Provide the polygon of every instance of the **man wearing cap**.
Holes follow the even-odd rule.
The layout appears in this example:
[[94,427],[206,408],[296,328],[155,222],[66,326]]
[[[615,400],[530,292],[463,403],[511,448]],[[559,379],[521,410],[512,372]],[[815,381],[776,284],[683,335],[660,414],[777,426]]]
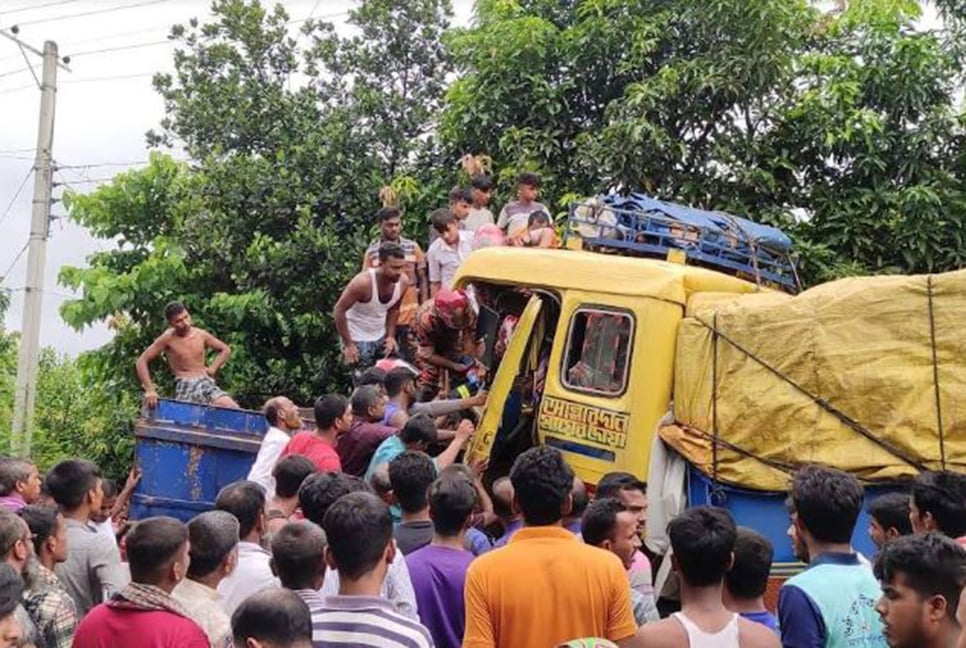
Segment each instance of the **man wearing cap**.
[[418,393],[417,400],[422,401],[432,400],[439,394],[442,373],[445,369],[463,377],[476,363],[467,356],[476,352],[476,347],[480,341],[476,335],[476,316],[465,291],[442,287],[431,300],[424,302],[418,310],[412,331],[417,349],[416,365],[420,373],[417,382]]

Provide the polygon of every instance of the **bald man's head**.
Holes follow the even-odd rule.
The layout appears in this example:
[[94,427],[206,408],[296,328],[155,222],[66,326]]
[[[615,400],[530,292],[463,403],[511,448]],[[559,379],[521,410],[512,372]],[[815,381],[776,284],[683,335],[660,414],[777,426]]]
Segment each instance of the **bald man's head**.
[[513,510],[513,503],[514,489],[509,477],[501,477],[493,482],[492,487],[494,512],[504,523],[513,519],[516,517]]
[[298,408],[295,405],[290,399],[284,396],[276,396],[268,400],[264,405],[262,410],[265,417],[270,426],[282,429],[297,429],[301,427],[301,420]]

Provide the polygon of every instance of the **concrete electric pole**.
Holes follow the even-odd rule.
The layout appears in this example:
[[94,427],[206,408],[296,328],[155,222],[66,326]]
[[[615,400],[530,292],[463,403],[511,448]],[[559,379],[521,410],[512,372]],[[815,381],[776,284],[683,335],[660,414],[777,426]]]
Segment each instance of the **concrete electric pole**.
[[15,455],[28,456],[31,450],[32,427],[38,374],[40,326],[46,256],[46,245],[49,232],[53,169],[52,156],[58,59],[58,48],[54,41],[46,41],[44,45],[39,125],[35,160],[34,191],[28,250],[28,264],[13,416],[11,449]]

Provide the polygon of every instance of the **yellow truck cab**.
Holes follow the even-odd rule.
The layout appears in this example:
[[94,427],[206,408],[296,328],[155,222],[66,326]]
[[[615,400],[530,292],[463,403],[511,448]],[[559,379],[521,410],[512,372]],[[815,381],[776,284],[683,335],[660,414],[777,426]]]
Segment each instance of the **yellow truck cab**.
[[646,477],[651,445],[658,422],[667,413],[672,393],[677,332],[690,296],[700,292],[747,293],[759,290],[756,284],[706,269],[663,261],[579,251],[497,247],[477,250],[463,262],[454,282],[457,287],[472,287],[482,310],[489,310],[502,322],[517,322],[492,378],[489,399],[468,454],[470,459],[489,458],[496,471],[505,473],[515,455],[537,442],[560,449],[581,480],[593,487],[606,472],[625,471]]

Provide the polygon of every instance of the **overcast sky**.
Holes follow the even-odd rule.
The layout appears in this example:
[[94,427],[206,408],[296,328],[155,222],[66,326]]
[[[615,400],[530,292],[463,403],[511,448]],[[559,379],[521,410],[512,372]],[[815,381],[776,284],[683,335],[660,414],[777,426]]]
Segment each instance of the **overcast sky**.
[[[144,134],[163,118],[163,103],[151,86],[152,73],[172,70],[173,45],[163,42],[172,24],[209,16],[210,0],[0,0],[0,29],[19,24],[19,38],[41,50],[46,39],[57,42],[61,56],[71,56],[71,74],[59,69],[53,156],[58,165],[105,165],[60,170],[55,175],[55,199],[68,186],[87,191],[112,175],[148,158]],[[13,291],[5,327],[19,331],[21,325],[27,253],[17,256],[28,240],[33,184],[32,174],[18,195],[17,191],[31,170],[36,143],[40,93],[16,44],[0,37],[0,277],[14,264],[2,285]],[[47,250],[41,343],[71,354],[99,346],[109,339],[109,331],[101,325],[77,333],[64,324],[58,314],[59,305],[72,295],[57,283],[58,271],[65,265],[84,265],[86,256],[107,244],[93,239],[82,228],[62,218],[53,222]],[[347,10],[356,4],[355,0],[282,0],[292,19],[325,18],[343,29]],[[468,22],[472,4],[471,0],[455,0],[456,22]],[[40,58],[30,54],[30,61],[40,76]],[[64,216],[64,208],[57,202],[51,213]],[[122,48],[108,53],[99,50]],[[301,24],[292,24],[293,33]]]

